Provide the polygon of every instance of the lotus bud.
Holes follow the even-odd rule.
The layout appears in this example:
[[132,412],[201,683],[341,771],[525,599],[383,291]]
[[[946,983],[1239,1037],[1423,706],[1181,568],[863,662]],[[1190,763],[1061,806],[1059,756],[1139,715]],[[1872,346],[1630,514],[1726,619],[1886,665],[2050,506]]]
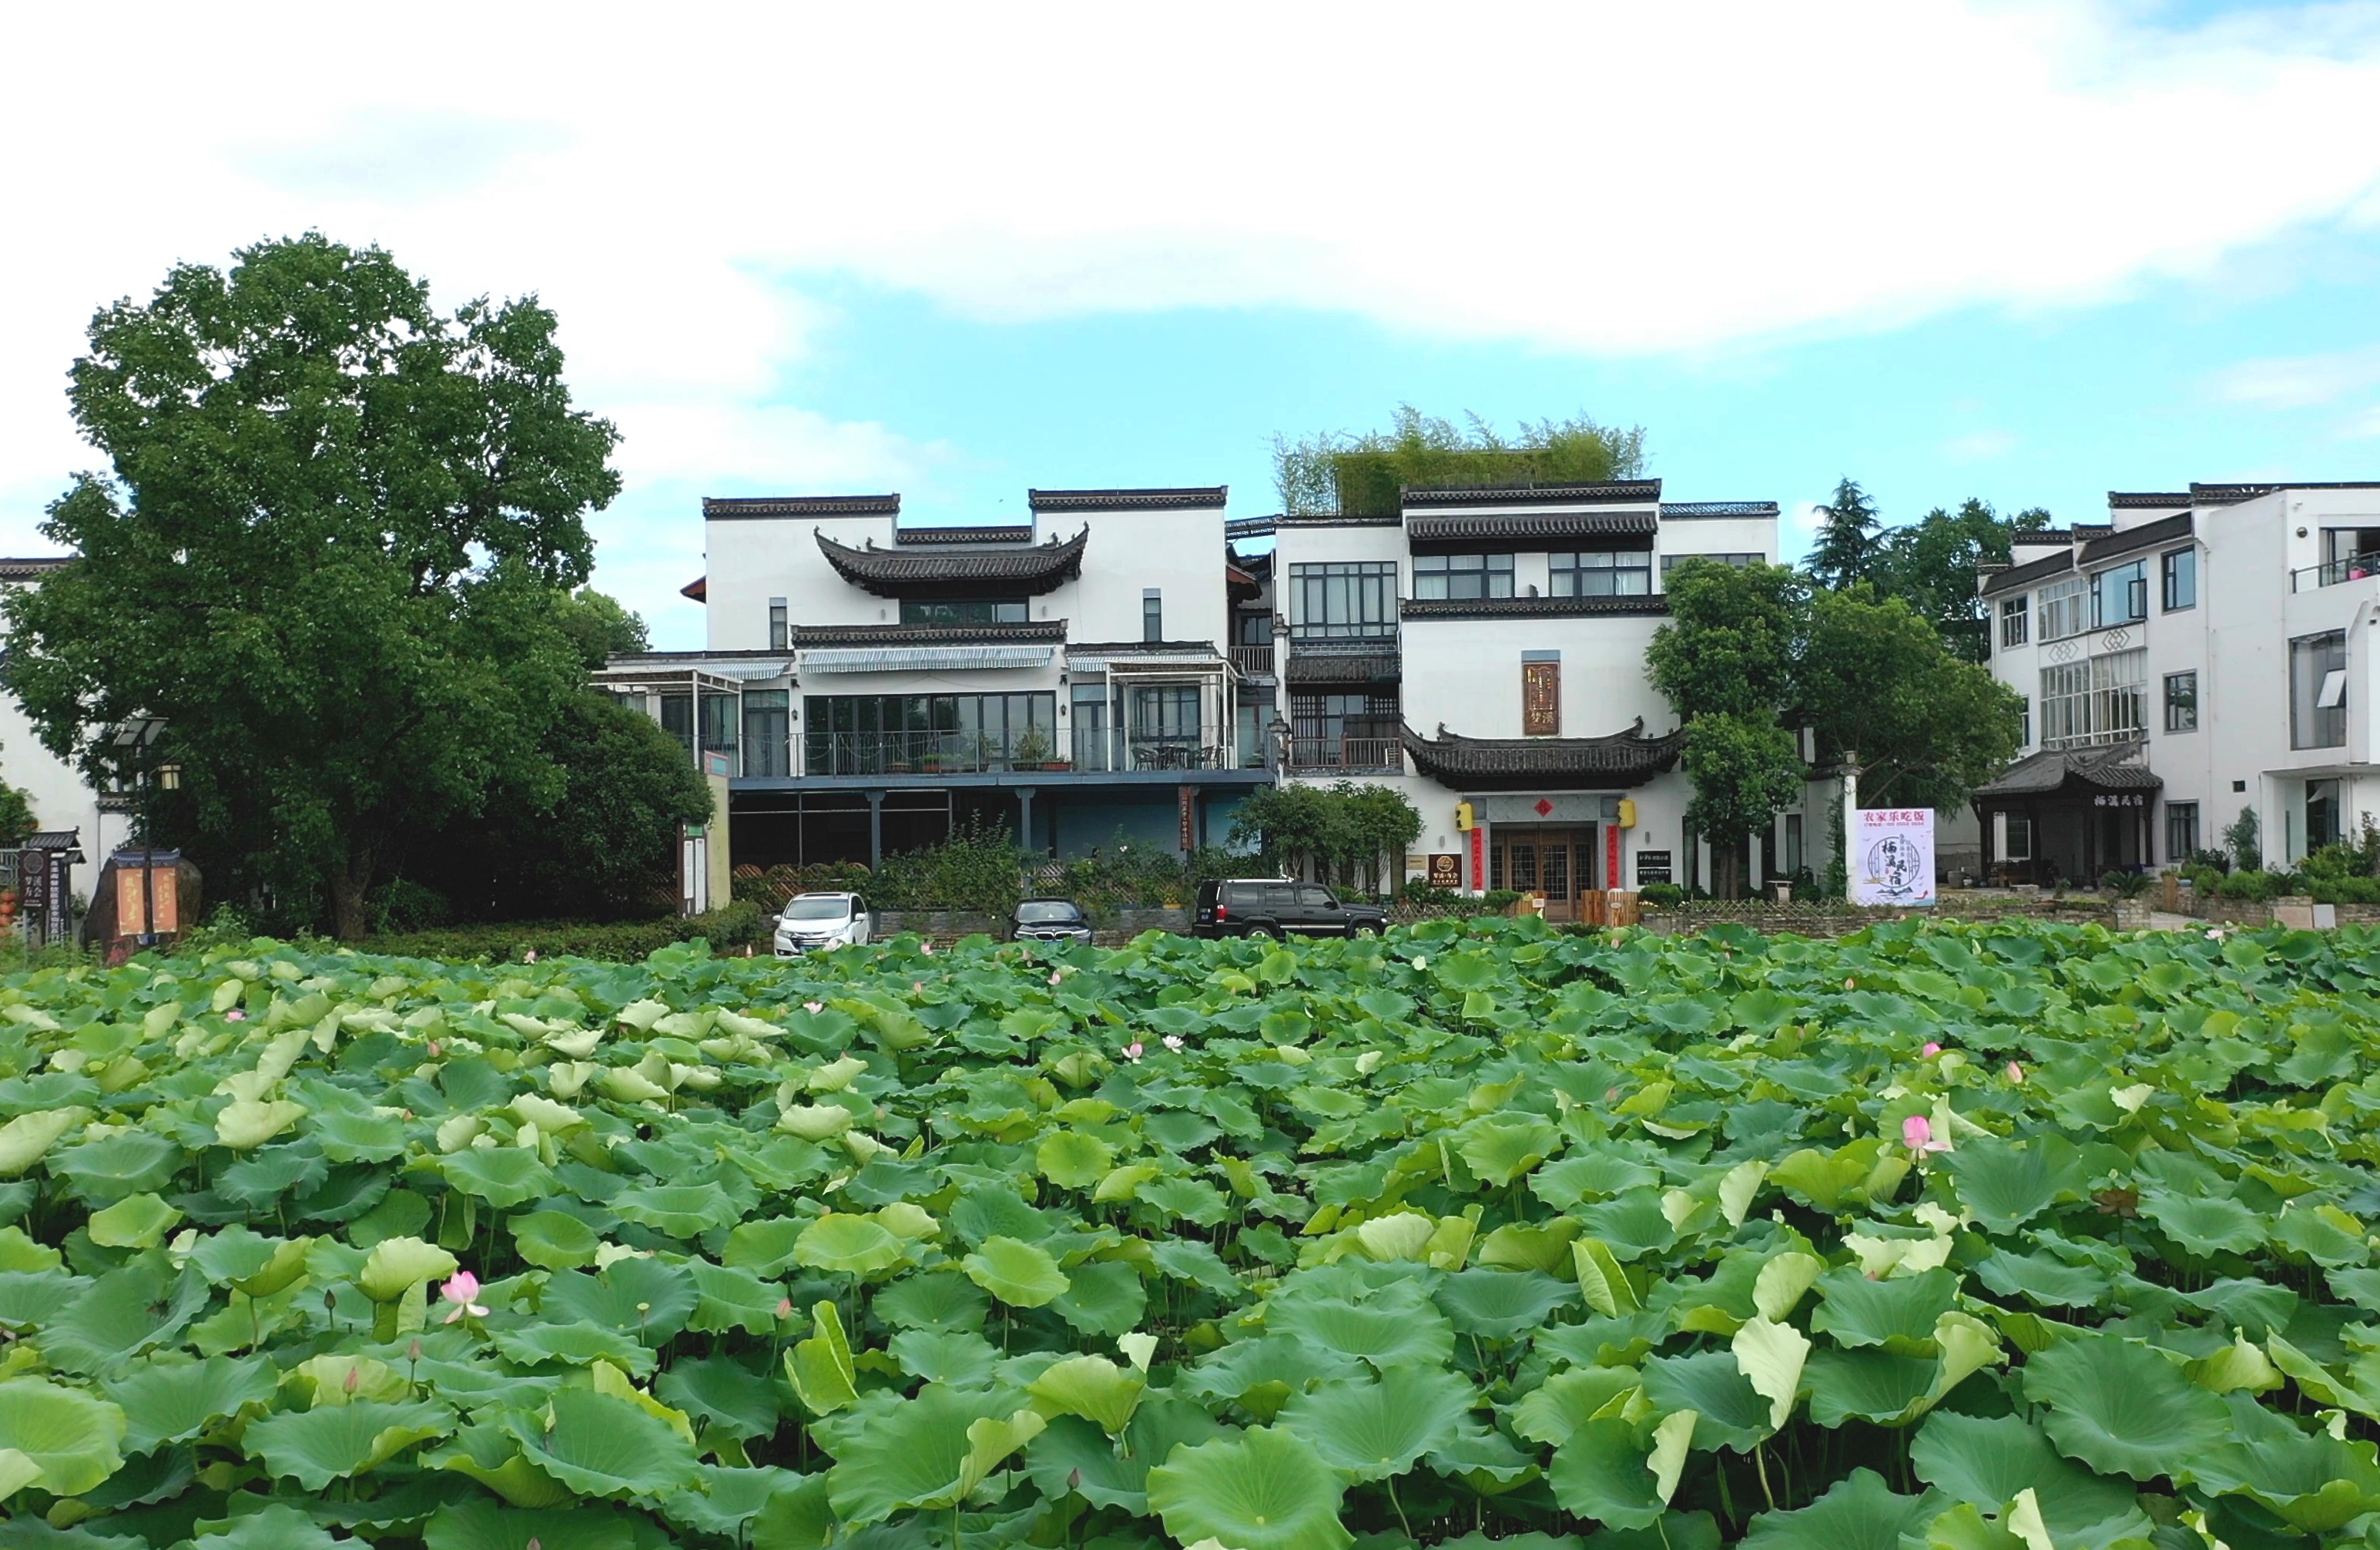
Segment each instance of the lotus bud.
[[776,1315],[780,1320],[791,1317],[794,1312],[794,1306],[791,1298],[782,1298],[777,1307]]
[[336,1301],[335,1290],[326,1288],[324,1292],[324,1301],[326,1312],[335,1312]]
[[225,1014],[227,1020],[237,1021],[246,1020],[247,1015],[243,1009],[234,1007]]
[[814,1016],[820,1013],[825,1009],[824,1003],[815,1000],[811,1000],[804,1002],[804,1009]]
[[443,1051],[439,1041],[433,1039],[427,1042],[427,1054],[432,1058],[438,1058]]
[[1940,1044],[1936,1042],[1928,1042],[1923,1046],[1922,1055],[1925,1057],[1930,1058],[1938,1055],[1941,1051],[1942,1047]]
[[359,1383],[359,1368],[350,1366],[342,1384],[343,1391],[351,1395],[357,1392]]
[[408,1342],[407,1356],[409,1361],[418,1362],[422,1354],[421,1341],[418,1337]]

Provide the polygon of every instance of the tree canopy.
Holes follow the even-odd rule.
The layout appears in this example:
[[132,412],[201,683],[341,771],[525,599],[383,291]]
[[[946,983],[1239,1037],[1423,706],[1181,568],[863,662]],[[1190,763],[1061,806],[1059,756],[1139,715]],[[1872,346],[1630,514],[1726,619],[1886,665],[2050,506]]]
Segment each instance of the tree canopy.
[[1840,481],[1830,501],[1816,507],[1822,524],[1806,564],[1811,579],[1820,586],[1838,590],[1872,578],[1877,562],[1878,528],[1877,506],[1858,483],[1847,477]]
[[1267,863],[1325,872],[1335,869],[1342,881],[1363,880],[1370,887],[1383,855],[1399,855],[1421,833],[1422,818],[1401,791],[1380,784],[1356,785],[1343,779],[1328,787],[1290,784],[1257,788],[1235,808],[1229,839],[1233,846],[1254,845]]
[[1644,431],[1604,426],[1587,415],[1522,422],[1516,434],[1507,437],[1476,415],[1467,415],[1464,427],[1401,405],[1388,432],[1323,433],[1297,442],[1276,438],[1274,470],[1283,512],[1293,514],[1395,515],[1404,488],[1513,483],[1590,482],[1637,477],[1644,468]]
[[2018,752],[2022,701],[1982,666],[1953,656],[1934,627],[1900,597],[1884,598],[1864,585],[1847,592],[1817,593],[1811,599],[1797,677],[1799,711],[1816,731],[1823,760],[1855,754],[1861,767],[1860,798],[1866,806],[1931,807],[1948,812],[1966,806],[1974,788],[1996,776]]
[[1937,506],[1916,521],[1886,529],[1878,541],[1870,576],[1881,594],[1901,598],[1939,631],[1947,648],[1963,661],[1981,663],[1989,659],[1988,615],[1978,592],[1979,566],[2010,562],[2014,535],[2049,527],[2050,513],[2035,506],[2004,519],[1981,497],[1970,497],[1954,512]]
[[210,864],[272,896],[285,919],[327,910],[343,937],[362,933],[364,897],[398,834],[478,812],[497,787],[549,803],[567,786],[543,738],[582,690],[587,642],[565,627],[554,595],[583,584],[593,556],[584,518],[616,494],[613,428],[571,405],[552,313],[533,299],[470,301],[446,315],[390,254],[309,235],[241,249],[229,269],[178,265],[146,303],[124,299],[99,311],[69,385],[73,415],[111,469],[80,477],[49,510],[44,534],[80,554],[79,562],[6,599],[11,651],[5,675],[49,747],[102,781],[123,773],[108,728],[139,712],[168,720],[163,749],[185,772],[169,818]]

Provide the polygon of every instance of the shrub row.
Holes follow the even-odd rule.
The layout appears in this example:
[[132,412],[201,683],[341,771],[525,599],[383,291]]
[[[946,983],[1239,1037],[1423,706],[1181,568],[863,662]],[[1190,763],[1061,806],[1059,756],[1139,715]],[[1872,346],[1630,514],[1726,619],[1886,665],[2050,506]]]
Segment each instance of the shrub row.
[[764,941],[768,918],[757,903],[740,900],[701,915],[600,923],[562,921],[475,924],[369,937],[360,945],[365,951],[394,956],[455,960],[517,960],[533,951],[541,958],[567,956],[636,962],[676,942],[703,939],[719,954]]

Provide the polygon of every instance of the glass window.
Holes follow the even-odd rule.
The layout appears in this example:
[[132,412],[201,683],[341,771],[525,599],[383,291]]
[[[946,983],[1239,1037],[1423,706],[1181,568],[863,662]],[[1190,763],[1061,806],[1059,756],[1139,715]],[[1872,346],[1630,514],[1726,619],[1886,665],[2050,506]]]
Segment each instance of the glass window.
[[660,696],[660,721],[663,729],[677,738],[687,751],[689,759],[693,758],[695,751],[694,702],[691,692],[664,693]]
[[1417,599],[1444,600],[1474,600],[1485,598],[1509,598],[1514,595],[1514,555],[1508,554],[1497,555],[1475,554],[1471,555],[1422,555],[1413,558],[1413,595]]
[[2198,725],[2198,690],[2196,671],[2166,675],[2164,681],[2164,729],[2169,733],[2194,731]]
[[1295,694],[1291,702],[1292,737],[1291,763],[1306,767],[1380,767],[1396,761],[1401,716],[1397,695],[1357,692],[1339,694]]
[[2021,698],[2018,714],[2019,717],[2020,749],[2033,746],[2033,730],[2032,701]]
[[1397,568],[1393,562],[1344,562],[1339,563],[1292,565],[1290,584],[1291,632],[1293,638],[1318,639],[1392,638],[1396,631]]
[[1028,622],[1030,606],[1025,599],[902,599],[900,622],[905,625],[960,625]]
[[1199,690],[1196,685],[1164,685],[1135,689],[1134,695],[1134,724],[1135,736],[1142,738],[1189,739],[1195,741],[1200,731]]
[[1765,563],[1765,555],[1757,553],[1730,553],[1665,554],[1660,557],[1660,571],[1666,579],[1677,565],[1687,560],[1704,560],[1738,568],[1742,568]]
[[2340,837],[2339,810],[2340,782],[2336,779],[2308,780],[2305,789],[2306,849],[2309,854],[2338,841]]
[[2041,744],[2046,749],[2058,749],[2082,740],[2088,736],[2090,725],[2090,669],[2087,662],[2050,665],[2040,670]]
[[2139,737],[2145,727],[2145,651],[2136,650],[2044,668],[2041,673],[2041,744],[2045,750]]
[[743,729],[743,773],[748,776],[783,776],[790,773],[788,744],[790,697],[788,690],[746,690],[742,698]]
[[2032,821],[2026,816],[2011,813],[2007,815],[2006,833],[2006,848],[2003,859],[2013,861],[2032,860],[2031,845]]
[[1037,764],[1056,756],[1055,694],[1038,694],[808,696],[804,704],[805,772],[810,775],[864,775],[1009,770],[1019,758]]
[[2346,743],[2347,660],[2344,632],[2335,631],[2293,640],[2290,643],[2291,746],[2294,750],[2342,746]]
[[2186,863],[2199,848],[2199,811],[2197,802],[2168,802],[2166,806],[2166,851],[2168,863]]
[[787,648],[789,639],[788,617],[786,599],[781,597],[769,599],[769,650],[783,650]]
[[1112,751],[1109,717],[1108,688],[1105,682],[1075,684],[1073,688],[1072,712],[1075,766],[1079,770],[1100,772],[1111,769]]
[[2090,578],[2093,629],[2104,629],[2137,622],[2147,617],[2146,561],[2143,559],[2096,571]]
[[1164,640],[1161,592],[1158,589],[1148,589],[1144,592],[1143,616],[1143,639],[1145,642],[1158,642]]
[[2004,648],[2027,644],[2030,616],[2027,596],[2023,593],[2001,601],[1999,607],[1999,645]]
[[1558,597],[1645,595],[1650,592],[1651,557],[1649,551],[1582,551],[1549,553],[1551,595]]
[[2081,634],[2088,627],[2086,604],[2089,593],[2089,582],[2076,576],[2044,586],[2036,594],[2038,638],[2044,643]]
[[1317,885],[1308,885],[1299,886],[1296,891],[1298,904],[1302,908],[1311,909],[1330,908],[1334,902],[1333,897],[1326,888]]
[[1799,813],[1787,813],[1784,819],[1784,831],[1783,869],[1789,876],[1801,871],[1804,865],[1803,853],[1804,838],[1803,815]]
[[2196,599],[2196,554],[2194,549],[2181,549],[2166,553],[2161,557],[2162,609],[2168,612],[2185,610],[2194,606]]

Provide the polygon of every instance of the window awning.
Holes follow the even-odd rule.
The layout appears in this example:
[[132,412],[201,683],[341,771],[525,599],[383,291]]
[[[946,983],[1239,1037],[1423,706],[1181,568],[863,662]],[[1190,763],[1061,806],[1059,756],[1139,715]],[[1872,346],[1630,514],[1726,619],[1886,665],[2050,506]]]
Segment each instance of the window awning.
[[1050,665],[1055,654],[1055,648],[1048,645],[941,645],[931,646],[812,649],[802,654],[803,671],[812,674],[1029,668]]

